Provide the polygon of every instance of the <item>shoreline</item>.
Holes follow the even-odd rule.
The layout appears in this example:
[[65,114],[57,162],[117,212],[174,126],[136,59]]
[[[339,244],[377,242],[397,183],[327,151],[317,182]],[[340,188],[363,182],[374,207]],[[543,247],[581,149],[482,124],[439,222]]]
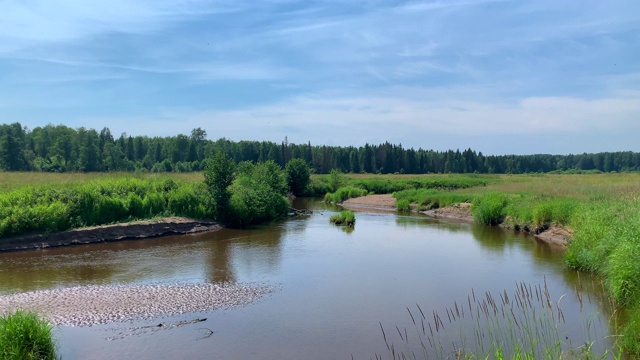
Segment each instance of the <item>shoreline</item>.
[[34,250],[66,246],[145,239],[176,235],[192,234],[219,230],[223,227],[216,222],[198,220],[182,217],[167,217],[157,219],[145,220],[75,229],[56,233],[24,235],[0,239],[0,252],[8,252]]
[[[503,228],[528,234],[533,236],[537,239],[552,246],[566,248],[572,235],[572,230],[555,225],[535,229],[521,228],[505,223],[499,225]],[[351,210],[396,212],[395,203],[395,198],[389,193],[384,195],[370,195],[349,199],[338,205]],[[462,203],[441,208],[430,210],[416,212],[438,219],[447,219],[472,223],[476,221],[471,213],[471,203]]]

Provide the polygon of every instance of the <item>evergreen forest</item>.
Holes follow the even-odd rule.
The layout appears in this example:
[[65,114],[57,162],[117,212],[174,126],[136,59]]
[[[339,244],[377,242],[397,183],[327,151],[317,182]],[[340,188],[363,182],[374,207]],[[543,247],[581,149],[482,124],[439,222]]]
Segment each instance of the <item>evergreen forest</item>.
[[280,143],[265,141],[233,141],[223,138],[214,141],[207,139],[207,132],[200,128],[193,129],[189,135],[180,134],[176,136],[164,137],[130,136],[125,133],[116,138],[107,127],[99,131],[82,127],[75,129],[62,125],[49,125],[29,129],[17,123],[0,125],[0,171],[87,172],[122,171],[177,172],[200,171],[204,169],[206,159],[221,151],[237,163],[247,161],[256,163],[271,160],[283,167],[290,160],[296,158],[304,159],[316,174],[325,174],[334,169],[347,173],[413,174],[436,173],[486,173],[505,174],[561,172],[565,173],[600,172],[624,172],[640,170],[640,152],[613,152],[560,155],[543,154],[525,155],[485,155],[472,149],[440,151],[406,148],[399,144],[366,144],[362,146],[333,146],[289,143],[285,140]]

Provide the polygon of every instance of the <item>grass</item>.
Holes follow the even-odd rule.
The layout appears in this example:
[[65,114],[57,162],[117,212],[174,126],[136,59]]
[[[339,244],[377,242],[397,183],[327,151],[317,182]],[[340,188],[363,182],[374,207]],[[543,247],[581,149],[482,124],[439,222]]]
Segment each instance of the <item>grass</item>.
[[52,326],[45,321],[41,319],[34,313],[19,310],[14,313],[0,318],[0,359],[7,360],[41,360],[58,359],[56,352],[56,346],[52,336]]
[[[578,344],[571,343],[565,335],[564,330],[565,319],[561,304],[562,297],[556,300],[551,297],[546,284],[533,286],[522,283],[517,284],[514,292],[510,294],[505,290],[497,294],[490,293],[476,294],[473,290],[463,302],[456,302],[442,313],[434,310],[426,312],[418,304],[414,309],[407,308],[411,321],[407,327],[401,328],[397,326],[386,329],[380,324],[383,339],[387,349],[387,357],[391,359],[496,359],[620,359],[622,356],[619,345],[599,333],[599,327],[587,322],[583,333],[587,340]],[[383,355],[376,354],[375,359],[382,359]]]
[[330,217],[330,222],[336,225],[345,225],[349,227],[354,227],[355,223],[355,215],[353,211],[349,210],[344,210],[337,214]]

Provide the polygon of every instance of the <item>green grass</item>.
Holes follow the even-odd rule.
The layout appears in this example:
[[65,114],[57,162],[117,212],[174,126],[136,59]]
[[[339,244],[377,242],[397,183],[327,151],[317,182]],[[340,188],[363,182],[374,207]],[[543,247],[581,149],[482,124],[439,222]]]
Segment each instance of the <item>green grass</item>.
[[485,225],[496,225],[501,223],[507,211],[505,211],[508,201],[507,197],[503,194],[495,192],[489,192],[477,197],[472,204],[472,213],[476,222]]
[[209,216],[207,210],[208,194],[203,183],[175,180],[167,177],[141,178],[123,176],[116,178],[97,178],[85,183],[47,184],[20,187],[0,195],[0,237],[12,236],[33,233],[51,233],[79,227],[99,225],[161,216],[178,215],[196,218],[205,218]]
[[367,195],[367,190],[360,188],[349,186],[339,188],[336,192],[332,193],[326,193],[324,200],[325,202],[332,203],[336,204],[344,201],[348,199]]
[[353,227],[355,224],[355,215],[353,211],[348,210],[344,210],[337,214],[330,217],[330,222],[336,225],[345,225],[349,227]]
[[56,345],[52,336],[52,326],[45,321],[39,318],[35,313],[25,312],[19,310],[14,313],[0,318],[0,359],[7,360],[17,360],[58,359],[56,352]]

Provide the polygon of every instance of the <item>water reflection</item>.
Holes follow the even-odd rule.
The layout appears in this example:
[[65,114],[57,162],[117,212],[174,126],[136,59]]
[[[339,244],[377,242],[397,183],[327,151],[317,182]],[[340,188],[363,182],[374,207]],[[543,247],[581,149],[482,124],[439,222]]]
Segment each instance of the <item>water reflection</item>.
[[471,232],[473,236],[478,242],[480,244],[486,249],[500,254],[504,253],[505,249],[505,245],[507,244],[509,238],[504,230],[497,227],[485,226],[474,223],[471,227]]

